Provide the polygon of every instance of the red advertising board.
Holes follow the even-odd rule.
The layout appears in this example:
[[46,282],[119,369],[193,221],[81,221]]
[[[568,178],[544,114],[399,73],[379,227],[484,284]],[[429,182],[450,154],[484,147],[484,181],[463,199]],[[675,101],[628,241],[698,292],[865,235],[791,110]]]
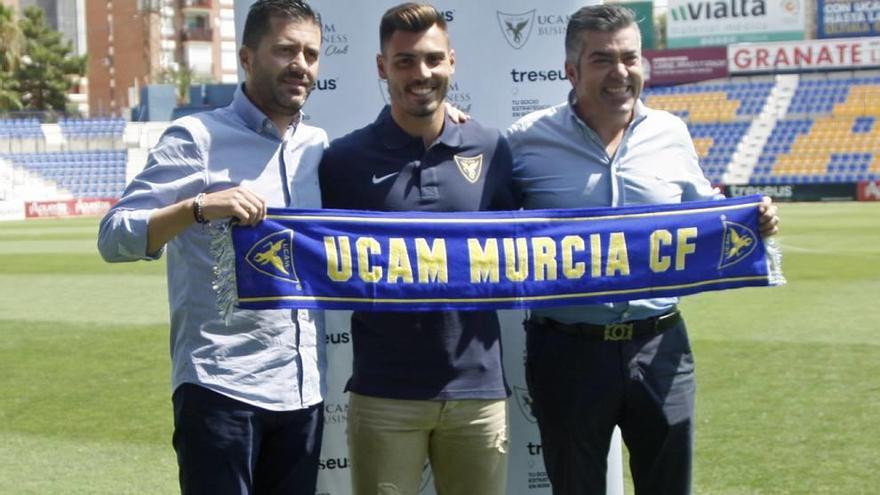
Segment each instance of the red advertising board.
[[860,201],[880,201],[880,180],[874,180],[870,181],[863,181],[859,182],[858,187],[857,199]]
[[107,212],[112,205],[118,201],[114,198],[83,198],[79,199],[38,201],[32,201],[25,203],[25,218],[52,218],[67,217],[90,216],[100,216]]
[[642,54],[646,81],[649,86],[679,84],[728,77],[728,71],[727,48],[722,46],[714,47],[687,48],[663,50],[644,50]]

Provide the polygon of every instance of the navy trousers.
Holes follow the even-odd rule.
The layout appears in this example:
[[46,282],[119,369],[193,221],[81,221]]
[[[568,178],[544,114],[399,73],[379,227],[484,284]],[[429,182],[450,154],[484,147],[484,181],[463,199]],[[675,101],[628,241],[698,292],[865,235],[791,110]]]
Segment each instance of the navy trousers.
[[630,455],[630,465],[636,494],[683,495],[690,493],[694,426],[694,362],[684,320],[662,333],[649,335],[622,342],[609,342],[595,336],[564,333],[526,321],[527,341],[526,375],[534,413],[539,425],[544,459],[554,495],[605,495],[606,488],[607,455],[614,426],[619,426]]
[[323,403],[301,410],[277,412],[249,405],[193,384],[185,384],[178,387],[172,397],[175,422],[173,444],[177,454],[181,492],[185,495],[253,495],[270,494],[311,495],[315,494],[323,424]]

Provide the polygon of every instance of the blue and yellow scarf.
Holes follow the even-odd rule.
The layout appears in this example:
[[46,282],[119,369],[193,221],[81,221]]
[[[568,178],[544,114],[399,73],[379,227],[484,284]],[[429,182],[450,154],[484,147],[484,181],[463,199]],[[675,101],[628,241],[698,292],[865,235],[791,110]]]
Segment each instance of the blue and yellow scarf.
[[270,209],[267,219],[254,227],[229,225],[216,229],[212,250],[217,260],[217,289],[222,313],[228,315],[234,306],[245,309],[308,308],[405,311],[522,308],[582,304],[672,296],[739,287],[784,284],[777,250],[758,235],[758,195],[741,198],[679,204],[586,209],[443,213]]

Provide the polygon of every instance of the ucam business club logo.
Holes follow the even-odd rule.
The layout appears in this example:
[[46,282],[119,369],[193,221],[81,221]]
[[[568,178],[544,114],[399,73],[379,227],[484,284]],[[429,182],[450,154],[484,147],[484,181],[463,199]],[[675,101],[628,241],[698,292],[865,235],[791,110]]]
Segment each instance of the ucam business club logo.
[[522,48],[528,40],[534,23],[534,19],[536,10],[533,10],[519,14],[515,14],[496,11],[499,25],[506,40],[513,48],[518,49]]
[[319,15],[319,19],[322,29],[322,56],[329,57],[343,55],[347,55],[349,51],[350,36],[348,33],[341,30],[332,22],[325,22],[325,19]]
[[546,36],[559,35],[564,36],[570,16],[566,15],[548,14],[538,13],[536,9],[521,13],[511,13],[496,11],[499,28],[510,46],[518,50],[525,46],[534,32],[538,36]]
[[465,89],[461,83],[457,82],[452,82],[449,87],[449,90],[446,96],[446,101],[465,113],[469,113],[472,112],[472,108],[473,100],[470,92]]
[[348,410],[349,407],[347,403],[339,403],[325,402],[324,407],[324,424],[347,424]]

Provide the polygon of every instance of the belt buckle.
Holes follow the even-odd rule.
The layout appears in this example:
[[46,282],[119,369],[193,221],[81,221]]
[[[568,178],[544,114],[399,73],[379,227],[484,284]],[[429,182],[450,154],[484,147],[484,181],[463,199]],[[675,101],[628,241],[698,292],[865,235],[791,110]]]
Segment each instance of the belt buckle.
[[613,323],[604,325],[604,341],[627,341],[632,340],[634,327],[634,323]]

